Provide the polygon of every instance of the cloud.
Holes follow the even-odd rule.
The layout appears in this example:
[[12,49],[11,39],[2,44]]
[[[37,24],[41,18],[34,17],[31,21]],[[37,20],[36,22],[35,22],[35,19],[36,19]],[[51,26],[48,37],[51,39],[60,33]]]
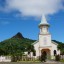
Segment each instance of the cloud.
[[43,14],[47,14],[45,15],[52,14],[56,13],[64,8],[63,3],[62,5],[63,1],[62,3],[63,0],[6,0],[6,3],[5,10],[9,11],[16,10],[20,12],[20,14],[22,14],[24,16],[41,16]]

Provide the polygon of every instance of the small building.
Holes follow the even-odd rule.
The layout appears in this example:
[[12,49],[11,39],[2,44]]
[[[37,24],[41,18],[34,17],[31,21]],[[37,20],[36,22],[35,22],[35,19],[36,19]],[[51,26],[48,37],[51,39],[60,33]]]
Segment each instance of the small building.
[[50,25],[47,21],[44,15],[42,17],[41,23],[39,25],[40,31],[39,35],[39,39],[35,42],[33,43],[36,53],[36,54],[35,58],[39,58],[37,57],[41,56],[41,54],[45,52],[46,56],[47,54],[47,59],[54,59],[55,55],[60,54],[60,50],[57,49],[58,43],[57,43],[53,41],[52,41],[51,37],[51,33],[50,35],[48,28],[50,27]]

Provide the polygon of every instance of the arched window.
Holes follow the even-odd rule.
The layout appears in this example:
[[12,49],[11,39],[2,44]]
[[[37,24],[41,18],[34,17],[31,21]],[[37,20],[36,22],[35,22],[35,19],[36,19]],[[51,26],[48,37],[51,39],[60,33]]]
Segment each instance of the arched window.
[[40,28],[40,32],[42,33],[42,28]]
[[33,56],[36,56],[36,51],[34,51],[33,54]]
[[56,50],[54,50],[54,57],[57,53]]

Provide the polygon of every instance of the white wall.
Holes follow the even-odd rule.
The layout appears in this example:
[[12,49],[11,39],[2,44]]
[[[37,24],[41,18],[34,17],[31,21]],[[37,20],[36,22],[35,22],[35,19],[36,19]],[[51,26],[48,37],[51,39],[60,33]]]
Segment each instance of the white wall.
[[60,50],[57,49],[58,44],[52,41],[53,43],[50,45],[52,46],[51,51],[51,58],[54,59],[54,50],[56,50],[57,55],[60,54]]
[[0,56],[0,62],[11,62],[11,57],[9,56]]
[[35,45],[34,43],[34,47],[36,51],[36,57],[40,56],[39,55],[39,43],[38,41]]
[[[51,35],[49,34],[47,35],[39,35],[39,39],[40,47],[47,46],[51,46]],[[45,40],[46,40],[46,41],[45,42]]]

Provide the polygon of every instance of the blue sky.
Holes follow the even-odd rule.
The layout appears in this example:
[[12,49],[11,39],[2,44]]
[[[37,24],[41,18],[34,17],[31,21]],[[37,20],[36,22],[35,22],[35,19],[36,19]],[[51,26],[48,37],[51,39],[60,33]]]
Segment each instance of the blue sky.
[[[38,26],[41,20],[41,17],[29,16],[23,16],[23,14],[16,10],[10,11],[12,12],[6,12],[8,11],[5,12],[3,8],[4,8],[5,4],[5,1],[4,3],[5,0],[0,0],[0,10],[3,9],[3,11],[0,11],[0,41],[2,41],[6,39],[10,38],[18,32],[21,32],[24,37],[27,38],[37,40],[38,38],[39,31],[39,27]],[[56,13],[51,15],[47,15],[46,18],[47,16],[47,20],[50,25],[49,32],[50,32],[52,36],[52,40],[56,40],[59,41],[64,42],[64,11],[62,10],[60,10],[60,11]]]

